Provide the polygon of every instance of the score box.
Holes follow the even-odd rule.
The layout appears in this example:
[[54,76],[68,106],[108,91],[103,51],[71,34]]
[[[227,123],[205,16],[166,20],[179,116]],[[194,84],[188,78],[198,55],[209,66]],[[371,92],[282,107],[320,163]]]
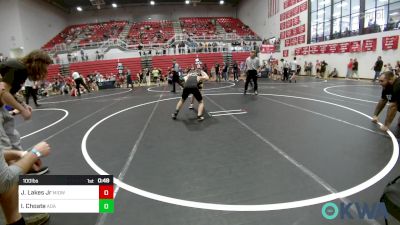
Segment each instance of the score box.
[[19,177],[19,212],[22,213],[114,213],[114,187],[112,175],[47,175],[43,176],[25,175]]
[[113,213],[114,211],[114,196],[113,185],[103,185],[99,187],[99,212],[102,213]]

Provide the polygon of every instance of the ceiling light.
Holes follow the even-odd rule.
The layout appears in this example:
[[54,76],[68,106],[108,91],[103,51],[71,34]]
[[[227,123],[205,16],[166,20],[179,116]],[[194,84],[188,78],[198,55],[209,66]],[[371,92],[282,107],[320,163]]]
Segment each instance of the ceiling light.
[[224,0],[220,0],[219,4],[222,5],[224,4]]
[[151,6],[152,5],[155,5],[155,1],[151,0],[153,1],[150,1]]
[[149,17],[148,20],[151,20],[153,18]]
[[76,9],[78,10],[76,11],[82,11],[82,9],[79,5]]
[[188,0],[185,1],[186,4],[190,4],[190,1]]
[[391,13],[388,15],[392,16],[397,15],[400,13],[396,12]]
[[112,7],[115,8],[117,8],[117,4],[116,3],[112,3]]

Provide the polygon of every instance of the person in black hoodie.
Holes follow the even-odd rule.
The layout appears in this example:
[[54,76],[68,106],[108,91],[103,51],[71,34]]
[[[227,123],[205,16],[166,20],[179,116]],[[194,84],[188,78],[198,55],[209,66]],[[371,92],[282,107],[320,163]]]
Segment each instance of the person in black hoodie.
[[233,68],[234,81],[238,81],[239,78],[238,73],[239,75],[239,69],[238,65],[236,61],[234,61]]
[[222,71],[223,77],[223,78],[225,81],[229,80],[229,76],[228,71],[229,66],[227,65],[228,64],[224,62]]
[[220,72],[220,66],[217,62],[215,65],[216,82],[220,82],[221,81]]
[[326,74],[326,69],[328,64],[323,60],[321,63],[321,70],[320,68],[321,78],[322,76],[325,80],[325,82],[327,82],[327,78],[325,74]]
[[381,73],[383,65],[383,62],[381,56],[379,56],[373,68],[374,72],[375,70],[375,75],[373,81],[374,82],[378,79]]
[[171,66],[173,76],[172,77],[172,88],[171,92],[176,93],[176,83],[180,84],[179,83],[179,70],[180,66],[179,65],[176,61],[176,59],[173,60],[172,68]]
[[356,74],[358,80],[361,80],[359,79],[358,70],[358,62],[356,58],[355,58],[353,62],[353,66],[352,71],[353,69],[353,75]]

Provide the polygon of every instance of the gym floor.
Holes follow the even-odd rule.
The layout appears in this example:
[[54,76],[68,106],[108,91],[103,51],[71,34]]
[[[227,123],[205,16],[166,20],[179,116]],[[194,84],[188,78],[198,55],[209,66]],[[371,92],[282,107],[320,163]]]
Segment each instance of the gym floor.
[[[85,94],[80,97],[59,96],[42,99],[40,110],[34,111],[32,120],[24,122],[18,118],[16,126],[23,137],[22,144],[25,149],[45,139],[52,147],[52,155],[42,160],[50,169],[52,175],[68,174],[88,175],[104,171],[123,182],[123,188],[115,187],[115,214],[52,214],[49,224],[82,225],[249,225],[271,224],[275,225],[366,224],[384,224],[382,219],[372,220],[344,219],[326,220],[321,214],[322,203],[295,208],[289,207],[297,204],[279,204],[291,209],[267,210],[277,204],[312,199],[352,189],[355,194],[331,201],[337,204],[355,202],[372,204],[377,203],[386,184],[400,173],[398,163],[387,175],[380,172],[398,159],[393,154],[397,141],[381,131],[366,115],[371,116],[380,97],[381,87],[369,81],[330,80],[326,83],[316,79],[302,77],[295,83],[283,83],[259,78],[259,95],[243,94],[243,81],[237,84],[208,82],[205,86],[206,121],[197,122],[195,112],[188,109],[188,100],[175,121],[170,119],[180,95],[169,92],[169,86],[146,88],[104,90],[97,93]],[[361,188],[360,184],[377,177],[378,182],[367,188]],[[396,118],[391,129],[395,136],[400,136]],[[386,114],[386,108],[380,118],[381,122]],[[206,207],[215,207],[223,210],[211,210]]]

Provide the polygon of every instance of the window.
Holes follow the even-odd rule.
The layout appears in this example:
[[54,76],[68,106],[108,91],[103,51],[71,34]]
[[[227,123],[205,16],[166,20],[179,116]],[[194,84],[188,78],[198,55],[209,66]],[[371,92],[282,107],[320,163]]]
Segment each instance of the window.
[[324,21],[328,21],[332,19],[331,16],[331,7],[327,7],[325,8],[324,17]]
[[325,10],[320,10],[317,12],[318,20],[322,19],[323,20],[325,12],[323,11]]
[[374,26],[375,22],[375,13],[376,9],[374,8],[370,9],[365,12],[365,19],[364,26],[365,28]]
[[342,16],[341,11],[341,3],[339,3],[341,2],[337,3],[334,5],[334,9],[333,18],[338,18]]
[[376,0],[365,0],[365,9],[367,10],[372,9],[376,7]]
[[311,20],[311,24],[317,23],[317,13],[312,13]]
[[385,30],[387,30],[400,29],[400,0],[399,1],[392,3],[394,1],[390,1],[391,4],[389,4],[388,13],[388,19],[387,24],[385,28]]
[[312,12],[316,11],[318,7],[317,8],[318,4],[317,0],[311,0],[311,10]]
[[312,41],[315,42],[344,37],[360,34],[360,33],[365,34],[379,32],[389,30],[400,29],[400,0],[311,0],[312,10],[310,17],[312,28],[310,32]]
[[318,40],[323,37],[324,33],[324,31],[323,33],[324,29],[323,25],[324,25],[323,23],[319,23],[317,29],[317,34]]
[[351,21],[351,26],[350,30],[355,33],[358,33],[359,29],[359,19],[360,15],[358,14],[352,14]]
[[399,2],[397,3],[396,3],[389,5],[389,21],[391,20],[397,22],[399,22],[400,18],[400,2]]
[[330,28],[330,21],[329,23],[327,22],[325,23],[324,24],[324,40],[328,40],[332,39],[329,37],[331,37],[330,33],[331,35]]
[[326,7],[331,5],[331,0],[318,0],[318,7],[322,8],[320,7]]
[[348,15],[347,17],[343,17],[342,19],[341,30],[343,33],[351,31],[350,30],[350,18]]
[[341,26],[340,19],[335,19],[333,22],[333,33],[336,38],[340,33],[341,30],[340,27]]
[[381,30],[383,30],[383,27],[387,24],[388,14],[387,16],[388,10],[388,5],[387,5],[377,8],[376,13],[376,24],[381,27]]
[[341,7],[342,11],[342,16],[346,16],[350,15],[350,0],[344,0],[346,1],[342,1]]
[[377,3],[377,7],[387,5],[389,2],[389,0],[378,0]]
[[313,43],[317,42],[317,24],[315,24],[311,26],[311,32],[310,30],[311,39],[311,43]]
[[360,11],[360,0],[351,0],[351,11],[352,15],[354,13],[359,13]]

